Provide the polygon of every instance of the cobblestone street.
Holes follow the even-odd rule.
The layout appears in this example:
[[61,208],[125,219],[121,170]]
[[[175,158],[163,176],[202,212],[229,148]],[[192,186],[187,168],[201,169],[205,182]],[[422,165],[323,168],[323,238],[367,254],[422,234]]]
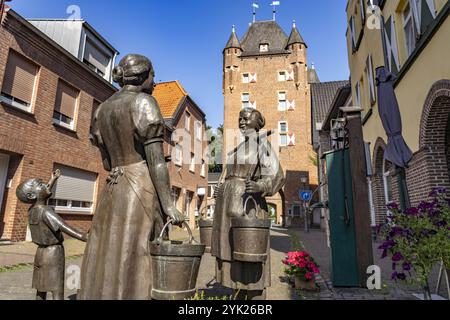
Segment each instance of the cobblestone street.
[[[271,256],[272,286],[268,289],[267,298],[271,300],[416,300],[412,293],[421,293],[417,288],[401,285],[391,281],[389,261],[379,259],[380,255],[376,249],[378,245],[374,244],[374,251],[375,263],[381,267],[382,271],[383,286],[381,290],[371,290],[356,288],[333,288],[331,283],[330,252],[326,245],[325,233],[315,230],[308,233],[298,229],[284,229],[274,228],[271,233]],[[0,261],[3,272],[0,272],[0,300],[25,300],[34,299],[35,291],[31,289],[32,265],[35,245],[27,243],[7,245],[0,246]],[[303,248],[310,252],[319,264],[322,274],[316,278],[320,291],[313,292],[296,291],[283,272],[283,266],[281,262],[287,251],[298,250]],[[216,298],[231,297],[233,292],[214,283],[214,277],[215,259],[209,254],[204,254],[199,274],[197,287],[203,292],[206,298]],[[80,266],[82,261],[81,255],[84,249],[84,244],[74,240],[66,240],[66,269],[71,265]],[[76,290],[69,290],[66,285],[66,299],[76,299]],[[179,240],[184,239],[185,234],[177,230],[170,238]],[[15,268],[4,268],[7,262],[16,262]],[[429,283],[436,284],[436,271]],[[444,288],[439,293],[445,297]],[[198,239],[198,230],[194,235]],[[436,286],[432,286],[433,291]]]

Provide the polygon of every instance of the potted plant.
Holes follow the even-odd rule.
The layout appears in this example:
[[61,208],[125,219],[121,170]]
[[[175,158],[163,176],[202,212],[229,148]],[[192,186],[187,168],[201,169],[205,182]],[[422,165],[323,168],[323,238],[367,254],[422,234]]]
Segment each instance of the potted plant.
[[315,274],[319,274],[320,272],[318,264],[314,261],[313,257],[306,251],[299,252],[288,252],[286,259],[282,260],[282,262],[286,267],[284,271],[287,275],[293,276],[295,281],[295,288],[303,290],[317,290],[315,279]]
[[450,247],[450,208],[449,199],[446,198],[446,191],[442,188],[437,188],[432,191],[430,195],[431,201],[422,201],[419,206],[410,208],[403,212],[399,208],[397,204],[393,203],[388,205],[390,212],[382,232],[383,244],[378,248],[383,250],[382,258],[391,257],[393,271],[391,279],[395,280],[407,281],[412,284],[417,284],[423,288],[425,294],[424,298],[430,301],[431,295],[428,280],[432,270],[436,264],[442,261],[447,268],[449,267]]

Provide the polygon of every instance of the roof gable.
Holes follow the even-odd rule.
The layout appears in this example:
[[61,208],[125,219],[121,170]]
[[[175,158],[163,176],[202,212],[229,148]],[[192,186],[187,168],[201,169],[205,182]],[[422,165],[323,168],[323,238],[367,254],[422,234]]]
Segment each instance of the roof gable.
[[153,96],[157,101],[160,107],[163,118],[173,118],[180,104],[187,96],[187,94],[185,90],[178,81],[173,81],[169,82],[160,83],[156,84],[153,94]]

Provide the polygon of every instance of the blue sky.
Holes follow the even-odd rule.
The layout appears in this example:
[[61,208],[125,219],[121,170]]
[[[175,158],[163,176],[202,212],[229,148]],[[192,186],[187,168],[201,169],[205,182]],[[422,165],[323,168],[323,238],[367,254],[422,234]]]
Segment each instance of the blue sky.
[[[112,0],[14,0],[10,4],[17,12],[26,18],[68,18],[67,8],[71,5],[79,5],[81,12],[81,18],[85,19],[115,47],[123,55],[129,53],[141,53],[152,59],[155,68],[157,81],[179,80],[198,105],[206,112],[208,123],[216,128],[223,120],[222,71],[222,51],[231,32],[231,26],[235,23],[238,36],[242,37],[252,19],[252,0],[130,0],[126,1]],[[347,0],[280,0],[282,5],[278,8],[277,21],[289,35],[293,20],[297,20],[297,26],[308,45],[309,64],[314,61],[321,81],[343,80],[348,79],[349,75],[345,38],[346,24],[345,8]],[[271,0],[259,1],[258,20],[269,20],[272,16]]]

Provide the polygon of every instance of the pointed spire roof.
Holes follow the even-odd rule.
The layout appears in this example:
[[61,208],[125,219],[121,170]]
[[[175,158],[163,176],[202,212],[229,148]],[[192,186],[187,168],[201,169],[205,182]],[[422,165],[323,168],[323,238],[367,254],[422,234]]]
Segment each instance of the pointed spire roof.
[[224,49],[237,48],[241,49],[241,45],[235,31],[235,27],[233,24],[232,33]]
[[286,47],[287,47],[293,44],[299,43],[304,45],[307,47],[306,43],[305,42],[299,32],[296,26],[295,20],[294,19],[292,30],[287,43]]

